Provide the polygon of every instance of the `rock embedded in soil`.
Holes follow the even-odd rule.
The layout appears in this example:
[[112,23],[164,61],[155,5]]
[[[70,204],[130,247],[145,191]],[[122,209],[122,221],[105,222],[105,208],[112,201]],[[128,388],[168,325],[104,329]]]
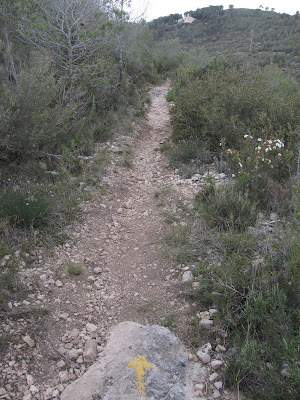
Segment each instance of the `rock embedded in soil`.
[[198,351],[196,354],[200,361],[202,361],[202,363],[207,364],[211,361],[211,356],[207,353],[202,351]]
[[190,282],[193,280],[193,275],[191,271],[185,271],[182,276],[182,281],[183,283]]
[[100,398],[104,400],[120,399],[125,400],[138,400],[142,398],[146,400],[165,400],[169,399],[180,400],[187,399],[191,400],[195,399],[192,381],[189,379],[188,354],[178,338],[166,328],[158,326],[144,326],[131,322],[123,322],[114,327],[111,331],[108,342],[101,359],[90,368],[82,377],[68,386],[62,394],[61,400],[89,400],[93,398]]
[[224,361],[218,360],[213,360],[211,363],[211,367],[215,370],[217,370],[221,368],[224,363],[222,362]]
[[97,344],[96,340],[92,339],[88,339],[90,340],[87,340],[84,346],[83,355],[83,360],[86,362],[95,362],[98,356],[97,348]]
[[23,337],[23,341],[31,348],[33,348],[35,345],[35,343],[33,339],[28,335],[27,335]]

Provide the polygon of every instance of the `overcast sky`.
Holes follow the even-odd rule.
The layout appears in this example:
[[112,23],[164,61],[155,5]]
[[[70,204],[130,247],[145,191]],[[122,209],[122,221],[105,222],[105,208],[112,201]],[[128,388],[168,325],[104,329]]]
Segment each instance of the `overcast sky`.
[[194,10],[212,5],[223,5],[226,10],[230,4],[233,4],[235,8],[250,8],[255,9],[262,5],[265,7],[274,8],[276,12],[282,13],[285,12],[293,15],[299,10],[300,12],[300,4],[295,0],[260,0],[238,0],[234,0],[225,2],[221,0],[215,1],[217,0],[132,0],[132,9],[134,9],[134,14],[141,14],[147,9],[145,19],[148,21],[161,16],[165,16],[170,14],[177,13],[183,14],[185,11]]

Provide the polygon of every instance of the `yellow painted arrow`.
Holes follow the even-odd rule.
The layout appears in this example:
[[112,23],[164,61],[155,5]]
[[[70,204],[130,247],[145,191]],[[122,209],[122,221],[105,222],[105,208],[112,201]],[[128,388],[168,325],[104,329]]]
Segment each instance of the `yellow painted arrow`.
[[147,361],[144,355],[138,355],[137,357],[128,363],[128,367],[133,367],[136,371],[137,378],[136,381],[136,387],[135,391],[139,393],[141,396],[145,397],[145,389],[146,383],[144,380],[145,374],[145,370],[150,370],[153,368],[152,364]]

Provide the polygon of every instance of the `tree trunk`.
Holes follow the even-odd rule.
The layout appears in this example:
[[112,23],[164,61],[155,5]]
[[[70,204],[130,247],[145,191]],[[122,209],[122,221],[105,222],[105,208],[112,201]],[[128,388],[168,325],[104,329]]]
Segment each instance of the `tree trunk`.
[[8,30],[6,25],[5,23],[3,30],[3,31],[5,38],[6,44],[5,42],[6,47],[6,51],[5,51],[7,58],[7,68],[9,72],[9,74],[8,78],[11,83],[16,84],[17,82],[17,73],[16,68],[13,57],[12,52],[12,48],[11,43],[9,39],[9,35]]
[[123,58],[123,38],[122,36],[118,38],[119,48],[119,82],[122,83],[124,76]]

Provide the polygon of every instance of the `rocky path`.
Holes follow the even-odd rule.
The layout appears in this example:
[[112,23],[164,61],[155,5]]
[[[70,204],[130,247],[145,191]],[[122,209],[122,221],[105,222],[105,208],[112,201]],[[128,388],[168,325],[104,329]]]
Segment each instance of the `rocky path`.
[[[10,350],[0,364],[1,374],[0,399],[46,400],[60,398],[60,394],[69,383],[82,375],[90,364],[100,357],[106,342],[107,329],[120,321],[132,321],[142,324],[157,324],[175,315],[177,319],[177,335],[184,338],[190,305],[182,294],[184,287],[182,280],[184,266],[173,264],[163,256],[162,240],[169,228],[165,221],[164,210],[175,210],[179,201],[189,204],[195,191],[200,187],[202,182],[184,181],[169,168],[164,157],[158,150],[170,135],[169,111],[165,98],[168,88],[167,83],[150,91],[151,103],[144,122],[138,126],[130,137],[119,138],[112,146],[113,153],[119,153],[106,179],[108,188],[105,195],[90,201],[85,206],[84,221],[74,227],[72,234],[74,240],[55,250],[52,258],[46,259],[40,254],[38,263],[22,271],[24,281],[35,289],[23,305],[39,307],[39,311],[29,318],[7,319],[1,328],[12,333],[14,338]],[[69,264],[82,266],[83,274],[71,277],[66,270]],[[124,151],[130,147],[134,150],[134,158],[130,168],[124,162]],[[40,315],[40,308],[50,311],[47,316]],[[162,201],[158,193],[165,193]]]

